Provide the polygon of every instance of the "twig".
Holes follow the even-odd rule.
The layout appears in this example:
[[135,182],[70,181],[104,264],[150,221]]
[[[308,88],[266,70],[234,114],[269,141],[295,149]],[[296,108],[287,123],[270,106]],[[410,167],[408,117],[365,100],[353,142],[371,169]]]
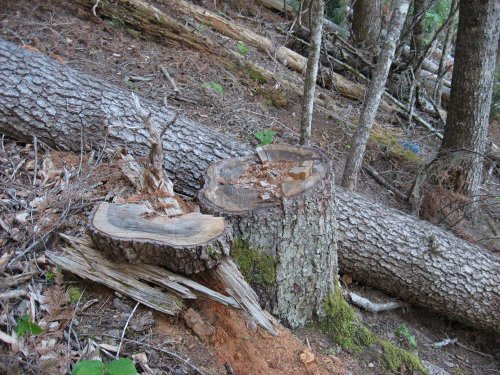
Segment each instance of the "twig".
[[447,339],[442,340],[438,342],[431,344],[432,347],[437,348],[443,347],[448,345],[457,343],[458,339],[451,339],[447,338]]
[[121,348],[121,347],[123,343],[126,330],[136,310],[140,304],[140,302],[137,302],[134,308],[129,316],[123,329],[120,341],[116,354],[116,357],[118,360]]
[[93,15],[100,20],[101,20],[100,17],[97,16],[96,11],[97,8],[99,4],[100,0],[97,0],[95,4],[93,5],[92,10]]
[[360,296],[352,292],[349,292],[349,296],[352,303],[357,306],[361,307],[366,310],[373,313],[377,313],[381,312],[395,309],[407,306],[405,303],[399,301],[395,301],[384,303],[375,303],[366,298]]
[[457,341],[456,344],[458,346],[464,349],[472,352],[485,357],[490,358],[494,358],[494,356],[489,354],[484,353],[468,347],[461,343]]
[[408,200],[408,196],[393,186],[373,168],[370,166],[364,163],[363,167],[375,180],[383,186],[385,187],[392,193],[401,200],[406,201]]
[[[67,350],[66,353],[69,353],[70,348],[71,336],[72,328],[75,316],[80,303],[86,289],[86,285],[83,291],[80,295],[74,310],[73,313],[68,330]],[[74,334],[75,337],[78,343],[78,340],[76,336],[76,334]]]
[[181,93],[175,82],[167,70],[163,65],[160,65],[159,67],[171,85],[175,94]]
[[[146,343],[130,339],[123,338],[123,341],[129,342],[138,345],[147,347],[161,352],[171,356],[183,362],[199,375],[205,375],[202,371],[192,364],[187,360],[181,357],[175,353]],[[103,335],[111,338],[118,339],[118,337],[111,335],[105,334]]]

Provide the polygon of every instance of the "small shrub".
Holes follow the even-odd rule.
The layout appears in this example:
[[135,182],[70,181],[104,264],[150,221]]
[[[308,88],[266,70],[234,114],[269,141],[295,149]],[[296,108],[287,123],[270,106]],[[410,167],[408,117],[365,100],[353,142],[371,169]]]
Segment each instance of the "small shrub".
[[68,289],[68,294],[71,304],[77,304],[80,299],[82,295],[82,294],[79,288],[75,286],[73,286]]
[[211,81],[213,82],[205,83],[201,86],[209,90],[212,89],[216,91],[221,97],[224,97],[224,91],[222,87],[219,83],[215,82]]
[[397,327],[396,332],[395,332],[397,336],[401,338],[406,339],[406,341],[411,347],[416,348],[417,346],[417,342],[415,338],[411,333],[404,323]]
[[267,129],[263,130],[265,131],[259,131],[255,133],[255,137],[261,142],[256,146],[258,147],[262,147],[269,144],[273,142],[274,138],[274,137],[277,133],[277,132]]
[[248,54],[250,50],[250,48],[243,43],[244,42],[240,42],[242,41],[238,42],[237,46],[236,46],[239,53],[244,56]]
[[16,325],[14,328],[15,331],[19,337],[23,336],[25,334],[37,335],[43,332],[43,330],[40,326],[35,323],[31,322],[29,315],[23,315],[23,316],[17,319],[16,321]]
[[133,361],[127,358],[120,359],[116,359],[106,364],[99,360],[85,360],[78,362],[72,370],[71,375],[136,375],[137,371]]

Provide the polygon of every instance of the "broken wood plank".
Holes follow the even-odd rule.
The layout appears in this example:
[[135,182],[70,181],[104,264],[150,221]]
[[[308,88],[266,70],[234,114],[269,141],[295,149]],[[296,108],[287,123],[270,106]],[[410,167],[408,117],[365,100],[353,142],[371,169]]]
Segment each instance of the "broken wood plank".
[[125,268],[123,264],[114,264],[103,257],[102,254],[86,244],[73,240],[73,237],[62,235],[71,245],[63,248],[63,253],[58,253],[51,251],[47,251],[47,255],[50,260],[60,267],[85,279],[93,281],[107,286],[151,308],[169,315],[176,315],[181,312],[184,306],[181,299],[171,293],[165,292],[161,292],[121,271]]

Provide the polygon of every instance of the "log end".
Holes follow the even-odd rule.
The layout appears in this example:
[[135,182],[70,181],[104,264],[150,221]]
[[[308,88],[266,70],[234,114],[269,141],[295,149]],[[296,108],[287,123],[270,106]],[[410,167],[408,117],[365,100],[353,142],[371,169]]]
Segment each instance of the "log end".
[[218,264],[222,256],[229,254],[230,245],[226,230],[226,226],[223,218],[197,213],[191,213],[176,217],[170,217],[156,213],[144,204],[112,204],[103,202],[97,205],[90,219],[89,232],[94,242],[107,256],[115,261],[127,261],[133,263],[146,263],[165,267],[173,271],[189,274],[212,268]]

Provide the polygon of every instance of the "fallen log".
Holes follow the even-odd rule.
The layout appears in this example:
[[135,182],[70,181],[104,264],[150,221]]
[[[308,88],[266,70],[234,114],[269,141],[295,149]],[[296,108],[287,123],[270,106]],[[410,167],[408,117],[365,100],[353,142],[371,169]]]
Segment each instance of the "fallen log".
[[[339,265],[355,278],[399,297],[479,328],[500,332],[500,258],[481,247],[462,240],[445,230],[374,202],[358,194],[348,192],[336,187],[339,231]],[[98,149],[104,146],[116,148],[127,146],[132,154],[144,156],[150,148],[145,130],[129,130],[141,122],[133,109],[133,103],[129,93],[107,83],[64,66],[49,58],[0,40],[0,132],[20,140],[30,141],[33,136],[53,147],[80,152],[82,133],[84,150]],[[178,190],[193,196],[201,187],[201,179],[210,164],[219,160],[248,155],[254,151],[249,145],[233,141],[222,135],[181,116],[166,132],[163,138],[163,148],[165,152],[164,167]],[[173,110],[144,99],[140,103],[150,112],[157,123],[168,122],[172,118]]]
[[[175,10],[190,17],[194,17],[199,22],[212,27],[220,33],[228,36],[237,41],[242,41],[267,53],[273,53],[279,62],[297,72],[304,74],[307,62],[307,58],[283,46],[275,46],[271,40],[208,10],[182,0],[161,0],[160,3],[169,7],[169,11]],[[145,34],[149,34],[161,43],[168,44],[173,42],[165,38],[160,40],[156,38],[164,27],[169,28],[176,22],[164,12],[157,8],[149,5],[141,0],[120,0],[116,2],[107,2],[97,10],[97,15],[118,18],[122,19],[127,26],[138,30]],[[365,90],[363,86],[351,81],[339,74],[323,68],[318,76],[317,83],[329,89],[336,89],[341,95],[363,101]],[[234,60],[230,53],[217,52],[210,39],[197,37],[191,42],[197,46],[199,42],[205,45],[205,50],[214,52],[227,59]],[[186,40],[190,41],[193,34],[190,30],[179,22],[177,22],[177,28],[183,36],[182,40],[173,39],[178,45],[186,45]],[[76,0],[90,9],[95,5],[95,0]],[[390,110],[390,106],[384,103],[384,109]]]
[[[245,250],[271,255],[274,262],[268,261],[264,269],[256,263],[246,262],[245,267],[247,273],[254,281],[253,285],[260,295],[261,302],[275,315],[292,327],[301,326],[322,313],[324,300],[333,291],[337,272],[337,229],[332,166],[328,157],[318,149],[286,145],[271,145],[258,149],[258,153],[245,157],[221,161],[211,165],[206,172],[205,185],[198,197],[202,212],[225,217],[241,247],[244,240],[246,249],[234,249],[233,254],[241,253],[240,258],[246,260]],[[255,279],[265,272],[265,278]]]

